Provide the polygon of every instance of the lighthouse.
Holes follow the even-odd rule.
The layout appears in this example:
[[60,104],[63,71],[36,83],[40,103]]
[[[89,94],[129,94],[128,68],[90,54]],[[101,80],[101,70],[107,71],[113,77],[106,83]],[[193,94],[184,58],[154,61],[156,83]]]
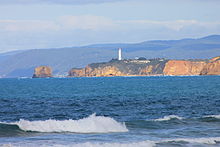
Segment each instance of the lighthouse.
[[122,60],[122,49],[120,47],[118,50],[118,60]]

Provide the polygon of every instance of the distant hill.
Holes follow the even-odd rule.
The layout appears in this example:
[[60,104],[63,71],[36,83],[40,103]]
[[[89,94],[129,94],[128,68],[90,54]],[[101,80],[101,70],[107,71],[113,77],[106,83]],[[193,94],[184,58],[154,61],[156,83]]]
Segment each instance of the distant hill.
[[122,43],[116,44],[96,44],[87,46],[77,47],[73,47],[53,49],[38,49],[18,51],[0,54],[0,77],[31,77],[36,66],[47,65],[52,67],[54,71],[52,72],[55,74],[65,74],[72,68],[76,68],[83,67],[90,63],[108,61],[113,58],[117,58],[117,48],[123,48],[123,58],[133,58],[137,57],[156,58],[183,59],[206,59],[214,57],[220,55],[220,35],[214,35],[196,39],[169,40],[162,40],[148,41],[139,43],[129,44]]

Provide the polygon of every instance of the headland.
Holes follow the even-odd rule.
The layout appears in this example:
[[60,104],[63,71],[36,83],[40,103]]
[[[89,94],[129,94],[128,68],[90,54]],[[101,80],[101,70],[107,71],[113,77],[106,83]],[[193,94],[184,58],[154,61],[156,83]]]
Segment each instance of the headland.
[[[220,75],[220,56],[205,60],[204,59],[188,60],[173,60],[161,58],[151,59],[147,59],[142,57],[135,59],[122,59],[124,60],[113,59],[108,62],[96,63],[92,63],[88,65],[84,68],[73,68],[69,70],[67,77],[101,77],[124,76],[183,76],[206,75]],[[40,66],[35,69],[34,78],[48,77],[52,77],[52,71],[50,67],[44,66]],[[41,73],[38,72],[41,68],[45,69]]]

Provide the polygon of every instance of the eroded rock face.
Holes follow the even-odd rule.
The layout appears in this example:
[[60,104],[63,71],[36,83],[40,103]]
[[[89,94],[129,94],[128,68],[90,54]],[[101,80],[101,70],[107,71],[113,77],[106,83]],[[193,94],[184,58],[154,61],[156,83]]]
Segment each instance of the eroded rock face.
[[203,75],[220,75],[220,56],[218,57],[216,57],[210,60],[210,62],[205,65],[200,74]]
[[163,75],[163,73],[164,65],[156,64],[154,65],[149,65],[145,67],[140,69],[140,71],[138,75],[148,76],[155,75],[153,76],[159,75]]
[[215,57],[209,60],[211,62],[217,61],[220,60],[220,56],[216,56],[218,57]]
[[92,71],[90,72],[86,72],[88,73],[87,75],[92,77],[94,76],[99,77],[103,77],[118,76],[125,76],[126,74],[121,72],[117,67],[111,66],[108,66],[101,68],[102,67],[96,68],[93,70],[88,70],[87,68],[87,71]]
[[43,78],[52,77],[52,71],[51,67],[47,66],[38,66],[40,67],[36,67],[34,73],[33,78]]
[[86,68],[78,69],[74,69],[70,70],[69,75],[71,77],[103,77],[120,76],[124,76],[127,74],[122,73],[119,69],[113,66],[100,67],[92,69],[91,67],[87,66]]
[[85,75],[85,69],[81,68],[82,69],[76,68],[74,68],[70,70],[69,73],[69,77],[84,77]]
[[200,75],[201,72],[204,67],[207,63],[204,61],[192,61],[176,60],[171,60],[167,62],[163,71],[164,75]]

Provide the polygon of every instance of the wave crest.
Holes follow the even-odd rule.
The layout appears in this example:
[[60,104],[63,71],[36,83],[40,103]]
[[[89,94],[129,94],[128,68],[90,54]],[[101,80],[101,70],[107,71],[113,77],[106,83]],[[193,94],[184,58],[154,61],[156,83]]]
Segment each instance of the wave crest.
[[11,124],[15,124],[19,126],[19,128],[25,131],[48,132],[64,132],[83,133],[101,133],[120,132],[127,132],[128,130],[126,127],[125,123],[120,123],[113,119],[113,118],[101,116],[96,116],[96,114],[93,114],[89,116],[89,117],[78,120],[54,120],[34,121],[30,121],[21,119],[20,121],[13,123],[9,123]]
[[211,118],[220,119],[220,115],[208,115],[206,116],[202,117],[204,118]]
[[165,116],[162,118],[154,119],[154,121],[168,121],[174,119],[182,120],[183,118],[176,115],[168,115],[170,116]]
[[161,141],[164,142],[182,142],[182,141],[190,143],[203,144],[207,144],[212,145],[216,144],[220,142],[220,137],[211,137],[207,138],[180,138],[168,140]]
[[118,147],[153,147],[159,145],[157,144],[170,143],[169,146],[172,146],[172,141],[173,142],[186,142],[192,144],[202,145],[206,144],[209,145],[213,145],[217,144],[220,140],[220,137],[210,137],[208,138],[179,138],[167,140],[153,141],[148,140],[139,142],[129,143],[90,143],[90,142],[78,144],[73,145],[72,147],[113,147],[111,146]]

